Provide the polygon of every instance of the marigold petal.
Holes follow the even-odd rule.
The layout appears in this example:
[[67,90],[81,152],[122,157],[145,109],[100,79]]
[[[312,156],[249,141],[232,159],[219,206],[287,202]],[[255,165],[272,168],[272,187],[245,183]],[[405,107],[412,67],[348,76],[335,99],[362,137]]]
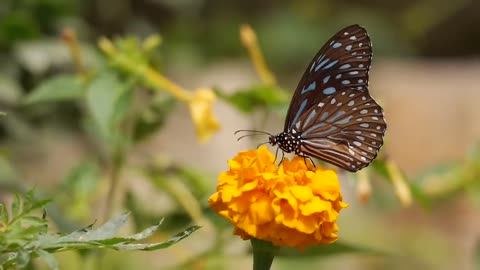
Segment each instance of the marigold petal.
[[271,205],[271,201],[269,197],[265,196],[264,196],[251,205],[250,209],[251,211],[252,221],[257,225],[264,224],[264,223],[272,221],[274,217],[274,212]]
[[299,208],[302,214],[302,215],[307,216],[311,215],[315,213],[320,213],[325,211],[329,211],[332,207],[332,203],[331,202],[322,200],[317,197],[313,197],[311,200],[301,205]]
[[302,202],[305,202],[312,199],[313,197],[312,189],[306,186],[295,186],[290,188],[291,192],[295,198]]
[[263,146],[256,150],[243,151],[228,162],[230,170],[220,174],[216,193],[209,197],[209,203],[211,208],[223,217],[229,220],[235,227],[234,234],[238,235],[245,239],[253,237],[271,242],[275,245],[302,248],[312,245],[333,243],[337,238],[338,229],[336,222],[340,211],[349,205],[343,203],[337,176],[335,172],[318,167],[313,171],[314,165],[299,156],[291,160],[285,159],[278,168],[274,162],[275,156],[268,151],[267,147]]

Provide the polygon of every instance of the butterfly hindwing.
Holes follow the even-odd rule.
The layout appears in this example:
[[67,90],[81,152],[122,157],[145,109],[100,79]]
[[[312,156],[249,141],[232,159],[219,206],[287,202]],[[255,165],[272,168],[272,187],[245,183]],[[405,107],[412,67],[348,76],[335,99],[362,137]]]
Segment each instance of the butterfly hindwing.
[[334,35],[320,50],[308,66],[294,93],[286,118],[284,131],[290,130],[303,113],[313,106],[315,106],[325,98],[346,88],[352,88],[359,91],[368,91],[368,73],[371,61],[372,53],[370,40],[365,29],[357,25],[353,25],[344,28]]
[[356,171],[368,165],[376,157],[379,150],[383,143],[383,136],[386,129],[386,124],[383,115],[383,110],[367,92],[358,91],[353,88],[347,88],[329,96],[323,100],[317,106],[312,107],[304,113],[294,127],[295,131],[301,134],[302,140],[300,146],[300,150],[304,155],[315,157],[331,163],[349,171]]

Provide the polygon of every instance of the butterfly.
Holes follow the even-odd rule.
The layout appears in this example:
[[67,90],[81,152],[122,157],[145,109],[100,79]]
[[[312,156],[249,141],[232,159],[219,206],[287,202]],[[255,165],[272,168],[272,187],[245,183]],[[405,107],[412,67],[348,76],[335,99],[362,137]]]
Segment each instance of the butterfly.
[[383,137],[387,127],[382,108],[370,95],[368,89],[369,72],[372,56],[372,47],[370,39],[365,29],[358,25],[351,25],[337,32],[319,51],[307,67],[293,95],[286,118],[283,132],[275,135],[265,132],[270,135],[268,143],[279,148],[285,152],[308,158],[314,157],[337,166],[348,171],[355,172],[369,165],[375,158],[383,143]]

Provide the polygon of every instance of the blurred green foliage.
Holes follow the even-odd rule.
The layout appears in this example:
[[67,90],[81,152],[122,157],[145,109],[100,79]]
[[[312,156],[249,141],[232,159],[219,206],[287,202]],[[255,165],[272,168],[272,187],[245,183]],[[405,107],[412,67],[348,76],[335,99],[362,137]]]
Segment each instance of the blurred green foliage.
[[[229,224],[212,213],[206,204],[211,186],[212,172],[203,171],[197,164],[184,164],[163,160],[150,160],[139,167],[128,160],[139,145],[161,130],[178,103],[177,99],[162,91],[151,91],[154,87],[139,74],[129,71],[99,52],[95,40],[100,36],[114,37],[115,54],[126,58],[136,67],[148,65],[161,73],[165,70],[202,70],[210,62],[225,58],[247,58],[238,36],[239,25],[249,21],[258,31],[259,43],[270,66],[281,75],[279,85],[255,84],[228,94],[224,89],[216,89],[217,96],[240,112],[247,114],[275,112],[282,116],[286,111],[290,96],[282,85],[289,85],[323,42],[340,27],[352,23],[359,23],[366,26],[375,42],[375,56],[478,55],[479,41],[475,27],[448,27],[476,22],[478,16],[464,15],[478,10],[476,3],[447,1],[298,1],[294,2],[250,1],[111,1],[5,0],[0,2],[0,109],[8,114],[0,120],[0,200],[13,197],[11,208],[5,203],[0,204],[0,265],[41,269],[29,259],[41,256],[53,270],[58,265],[50,253],[70,249],[151,249],[167,247],[195,231],[198,227],[183,228],[202,221],[214,228],[213,246],[199,255],[170,267],[178,269],[192,269],[198,261],[211,263],[209,270],[227,268],[223,254],[232,241]],[[476,148],[463,160],[439,165],[420,175],[411,177],[409,182],[415,202],[431,211],[438,204],[466,194],[469,201],[478,207],[480,198],[480,149]],[[41,143],[46,137],[45,130],[55,133],[70,134],[85,148],[85,156],[72,167],[61,180],[51,179],[50,187],[34,179],[24,179],[22,163],[30,162],[42,154]],[[308,249],[304,254],[294,250],[282,250],[280,255],[292,261],[306,257],[311,259],[350,254],[381,257],[400,256],[371,246],[373,241],[367,240],[361,243],[349,244],[343,241],[330,246]],[[399,207],[391,182],[392,176],[387,166],[389,159],[381,155],[369,169],[368,177],[375,184],[371,204],[382,215]],[[127,223],[126,214],[115,218],[95,229],[91,225],[81,230],[74,230],[93,221],[93,216],[105,216],[100,210],[104,204],[130,211],[135,232],[148,227],[139,234],[128,237],[117,237],[117,231]],[[153,194],[145,198],[135,190],[118,184],[120,174],[139,170],[143,180],[135,180]],[[184,231],[168,242],[157,244],[142,244],[137,241],[155,237],[159,216],[166,218],[162,228],[169,234]],[[76,63],[65,39],[61,34],[66,27],[77,30],[80,63]],[[46,207],[52,224],[65,233],[53,234],[47,229],[52,226],[38,212]],[[52,198],[52,202],[35,200],[29,191],[33,182],[37,193]],[[164,199],[160,210],[148,199],[152,198]],[[123,200],[115,201],[108,190],[116,191]],[[453,37],[469,42],[451,42]],[[477,239],[476,258],[478,266],[479,251]],[[110,264],[118,265],[118,256]],[[27,194],[18,197],[15,192]]]
[[70,233],[53,234],[48,232],[48,226],[45,209],[42,217],[35,216],[34,211],[44,208],[50,200],[36,200],[32,192],[28,192],[22,197],[16,194],[9,210],[5,204],[0,204],[0,268],[4,269],[13,268],[22,269],[28,266],[32,258],[41,257],[48,265],[50,269],[59,269],[59,265],[51,253],[72,250],[110,249],[119,250],[154,250],[166,248],[180,241],[198,229],[198,225],[191,227],[162,243],[154,243],[144,244],[139,242],[152,236],[160,226],[161,222],[156,225],[149,227],[138,233],[130,236],[124,237],[117,236],[118,230],[127,223],[129,214],[124,214],[114,218],[97,228],[93,229],[93,224]]

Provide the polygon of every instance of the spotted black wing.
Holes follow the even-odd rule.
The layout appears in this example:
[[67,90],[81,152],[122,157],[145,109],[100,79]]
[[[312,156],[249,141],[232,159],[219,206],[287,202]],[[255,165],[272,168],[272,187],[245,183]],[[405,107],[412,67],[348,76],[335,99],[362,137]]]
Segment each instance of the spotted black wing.
[[327,98],[343,89],[350,87],[360,92],[368,92],[368,72],[370,67],[372,54],[371,42],[367,34],[366,30],[358,25],[351,25],[341,30],[337,33],[323,46],[310,63],[302,77],[295,91],[286,117],[284,131],[289,132],[304,113]]
[[301,115],[301,119],[297,122],[293,128],[295,132],[301,134],[300,148],[301,154],[317,158],[338,166],[346,170],[354,172],[369,165],[377,155],[380,148],[383,144],[383,138],[386,128],[386,124],[383,114],[383,110],[367,92],[358,91],[353,88],[347,88],[328,96],[317,105],[307,110]]

